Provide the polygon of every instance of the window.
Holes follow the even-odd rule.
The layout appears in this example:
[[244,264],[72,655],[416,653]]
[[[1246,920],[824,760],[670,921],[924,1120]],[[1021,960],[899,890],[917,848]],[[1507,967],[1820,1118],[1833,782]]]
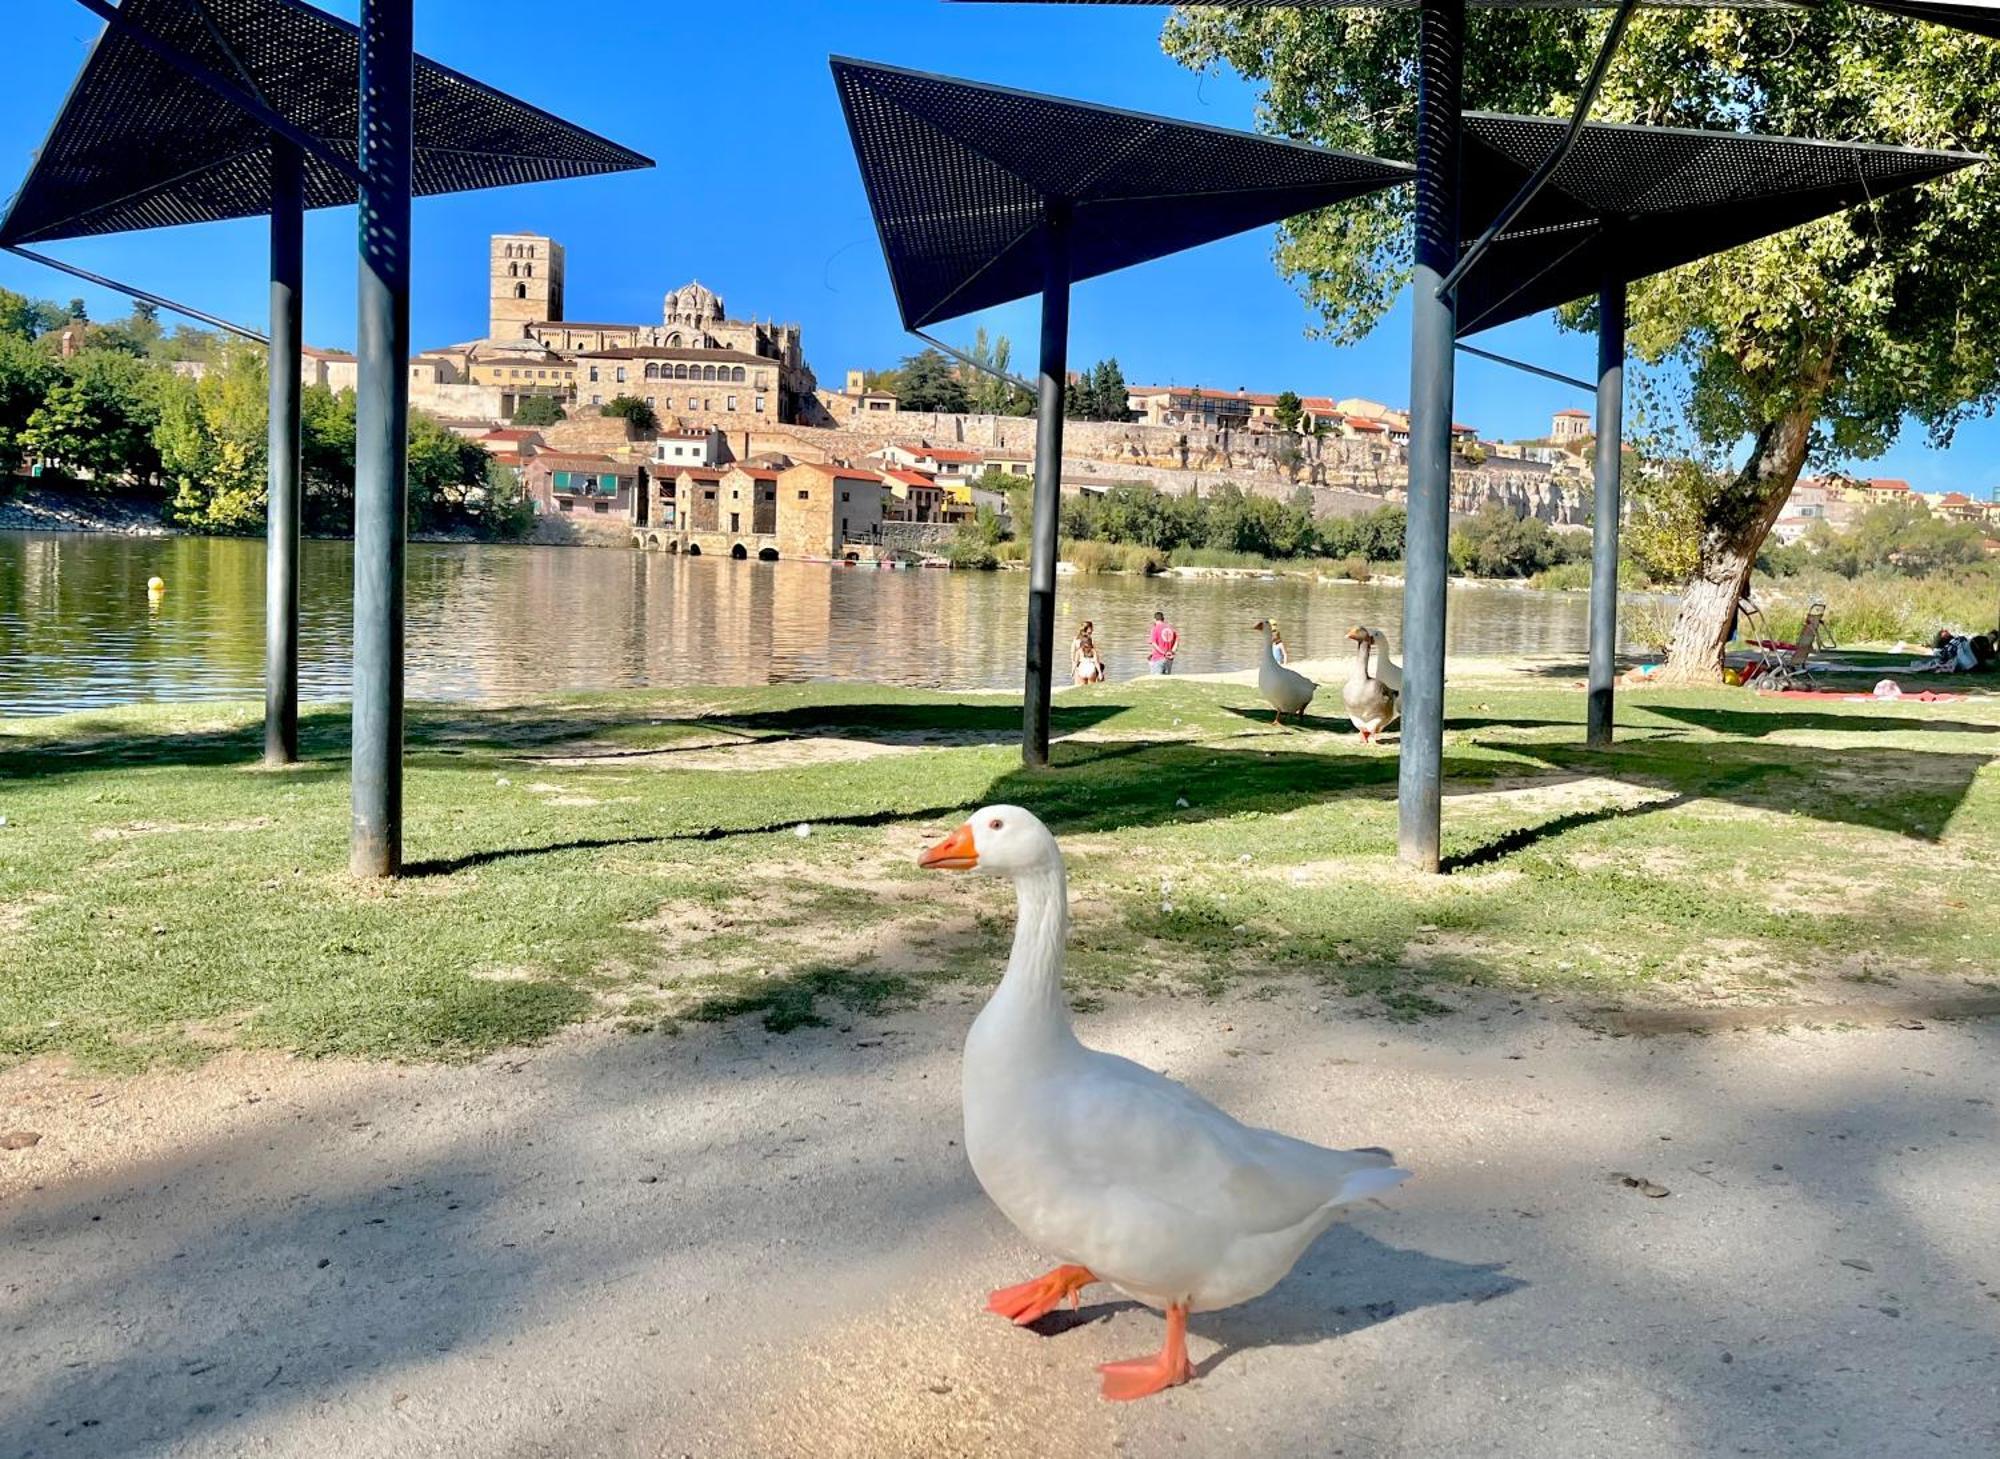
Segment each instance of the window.
[[514,291],[514,297],[518,300],[526,299],[526,288],[524,283],[516,283]]
[[656,398],[653,394],[649,394],[644,398],[649,406],[656,406],[657,402]]
[[738,408],[738,397],[732,394],[726,397],[726,409],[731,412],[735,412]]
[[591,398],[591,404],[596,405],[602,405],[603,401],[601,394],[593,394]]
[[711,398],[704,397],[701,404],[701,408],[704,412],[712,410]]
[[746,376],[744,368],[739,366],[734,368],[731,374],[731,379],[732,383],[744,383]]
[[850,492],[843,490],[840,495],[840,498],[843,503],[847,503],[850,499]]
[[615,379],[617,383],[625,383],[627,379],[627,371],[625,367],[621,366],[616,368],[615,373]]
[[760,413],[765,411],[766,407],[766,397],[762,394],[758,394],[755,398],[754,407],[755,411]]
[[673,378],[678,379],[686,379],[688,376],[688,367],[684,364],[677,364],[673,370]]
[[798,501],[806,501],[810,500],[810,491],[805,489],[800,489],[797,494]]
[[588,380],[592,383],[597,383],[599,380],[599,371],[597,366],[591,365],[588,371]]
[[525,276],[531,279],[534,275],[534,265],[531,263],[525,266]]
[[536,370],[536,378],[546,379],[549,373],[545,370]]
[[518,265],[510,262],[508,270],[508,277],[518,277],[519,273],[519,269]]

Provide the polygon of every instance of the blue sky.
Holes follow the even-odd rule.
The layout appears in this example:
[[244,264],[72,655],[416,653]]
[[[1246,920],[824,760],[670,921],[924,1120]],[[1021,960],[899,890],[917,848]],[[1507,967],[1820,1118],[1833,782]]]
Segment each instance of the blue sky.
[[[657,320],[663,292],[695,277],[722,293],[732,312],[799,321],[821,382],[837,383],[849,366],[885,366],[917,346],[901,330],[825,61],[834,52],[1224,125],[1250,127],[1254,93],[1238,80],[1196,77],[1159,53],[1160,8],[950,5],[934,0],[765,0],[765,4],[688,6],[615,0],[553,8],[542,0],[423,0],[416,10],[420,50],[635,148],[659,162],[651,172],[417,202],[413,336],[419,347],[484,333],[486,235],[497,230],[551,233],[568,247],[568,313],[576,319]],[[1408,380],[1407,311],[1399,306],[1364,343],[1340,350],[1305,337],[1310,314],[1271,266],[1268,229],[1079,286],[1073,302],[1072,361],[1117,355],[1129,380],[1405,400]],[[265,232],[249,221],[50,246],[61,258],[253,325],[264,316]],[[0,90],[0,176],[22,177],[100,23],[73,0],[12,0],[10,86]],[[1554,410],[1589,401],[1568,388],[1461,357],[1456,415],[1491,436],[1538,435]],[[307,339],[328,347],[351,346],[354,330],[353,209],[315,213],[308,223]],[[1987,496],[2000,479],[2000,422],[1965,428],[1949,453],[1930,450],[1914,429],[1885,459],[1855,469]],[[1584,377],[1593,371],[1594,345],[1536,318],[1482,336],[1481,345]],[[81,292],[98,318],[126,312],[122,299],[1,254],[0,286],[63,300]],[[1014,338],[1025,362],[1038,329],[1032,306],[1016,306],[946,327],[945,338],[968,343],[975,321]],[[352,17],[357,0],[330,0],[327,8]]]

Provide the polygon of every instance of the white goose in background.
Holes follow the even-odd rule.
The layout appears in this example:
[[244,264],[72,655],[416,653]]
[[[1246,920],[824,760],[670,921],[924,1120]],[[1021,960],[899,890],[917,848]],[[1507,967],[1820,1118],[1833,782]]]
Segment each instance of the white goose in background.
[[1101,1365],[1105,1398],[1135,1399],[1191,1379],[1185,1340],[1187,1315],[1246,1302],[1273,1287],[1335,1218],[1338,1206],[1384,1192],[1408,1176],[1383,1149],[1330,1150],[1275,1132],[1247,1127],[1183,1087],[1131,1061],[1084,1047],[1073,1033],[1061,980],[1068,921],[1064,858],[1051,832],[1024,808],[988,806],[919,858],[922,866],[1008,876],[1017,886],[1018,922],[1006,975],[968,1033],[962,1066],[965,1148],[975,1174],[996,1205],[1028,1240],[1056,1255],[1063,1264],[1038,1279],[991,1293],[987,1308],[1024,1325],[1101,1280],[1167,1315],[1166,1343],[1156,1356]]
[[1303,715],[1319,687],[1312,679],[1278,662],[1273,646],[1273,634],[1268,620],[1260,620],[1254,629],[1264,635],[1264,649],[1259,658],[1257,680],[1260,695],[1274,707],[1274,723],[1281,723],[1285,714]]
[[1385,683],[1392,692],[1400,698],[1403,688],[1401,667],[1391,657],[1390,639],[1386,630],[1371,627],[1363,629],[1372,639],[1373,667],[1373,676]]
[[1396,670],[1396,687],[1392,688],[1382,675],[1384,669],[1393,669],[1384,652],[1377,661],[1382,667],[1371,670],[1370,661],[1378,644],[1377,631],[1356,625],[1346,635],[1357,644],[1355,662],[1342,691],[1343,706],[1364,743],[1369,743],[1395,720],[1399,711],[1400,672]]

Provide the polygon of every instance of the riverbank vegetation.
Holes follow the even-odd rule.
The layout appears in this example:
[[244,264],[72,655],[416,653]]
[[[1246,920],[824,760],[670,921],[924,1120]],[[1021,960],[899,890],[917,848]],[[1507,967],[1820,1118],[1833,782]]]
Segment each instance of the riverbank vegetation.
[[[1498,991],[1549,995],[1584,1017],[1604,1005],[1754,1002],[1812,1006],[1996,988],[1977,910],[2000,900],[2000,779],[1990,764],[2000,699],[1890,708],[1768,699],[1738,691],[1661,691],[1621,695],[1616,750],[1582,748],[1583,697],[1530,676],[1486,677],[1460,664],[1446,701],[1446,878],[1413,878],[1394,861],[1396,756],[1361,747],[1338,718],[1273,730],[1249,685],[1144,681],[1058,695],[1054,771],[1021,769],[1016,699],[821,684],[569,697],[504,708],[413,706],[406,787],[409,877],[386,887],[349,880],[345,711],[308,709],[301,767],[261,771],[256,707],[156,706],[0,723],[0,777],[8,783],[0,860],[0,1062],[56,1053],[102,1068],[197,1060],[234,1045],[392,1058],[462,1058],[590,1020],[657,1037],[688,1021],[750,1016],[773,1031],[895,1007],[945,987],[991,984],[1004,960],[1013,906],[1002,884],[918,873],[915,851],[985,802],[1028,804],[1065,839],[1076,906],[1070,996],[1314,986],[1361,1018],[1440,1015]],[[1786,875],[1805,825],[1815,848],[1809,888]]]
[[[17,473],[32,465],[40,479],[74,484],[90,493],[156,512],[162,524],[217,535],[260,532],[265,522],[268,397],[264,350],[208,331],[181,328],[168,335],[149,306],[139,304],[128,318],[101,325],[82,317],[79,303],[65,308],[0,291],[0,496],[21,479]],[[503,538],[523,537],[532,527],[532,509],[513,473],[497,468],[485,450],[414,410],[409,427],[409,526],[412,531]],[[352,528],[355,424],[354,393],[310,385],[302,394],[302,526],[315,535],[346,535]]]

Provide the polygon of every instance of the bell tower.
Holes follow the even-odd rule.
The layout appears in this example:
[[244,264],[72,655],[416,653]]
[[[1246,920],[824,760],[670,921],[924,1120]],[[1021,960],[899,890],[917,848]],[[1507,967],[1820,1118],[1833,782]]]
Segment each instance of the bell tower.
[[563,246],[548,237],[529,233],[492,235],[489,262],[490,296],[489,338],[510,339],[525,337],[530,322],[563,320],[565,263]]

